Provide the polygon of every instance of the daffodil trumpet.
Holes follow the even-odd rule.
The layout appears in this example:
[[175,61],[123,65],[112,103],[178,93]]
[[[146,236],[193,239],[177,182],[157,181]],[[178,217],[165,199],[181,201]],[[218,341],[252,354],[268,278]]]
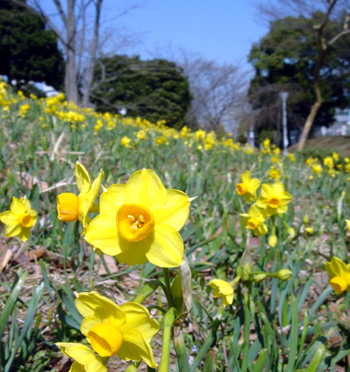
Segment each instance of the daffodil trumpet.
[[104,175],[102,168],[99,175],[92,184],[90,178],[89,174],[84,166],[77,161],[75,167],[75,174],[77,182],[77,185],[80,191],[78,196],[72,193],[62,193],[57,196],[57,203],[58,219],[67,222],[72,222],[79,220],[82,225],[82,235],[84,235],[85,231],[91,220],[88,216],[88,213],[94,213],[99,212],[99,204],[94,203],[99,192]]

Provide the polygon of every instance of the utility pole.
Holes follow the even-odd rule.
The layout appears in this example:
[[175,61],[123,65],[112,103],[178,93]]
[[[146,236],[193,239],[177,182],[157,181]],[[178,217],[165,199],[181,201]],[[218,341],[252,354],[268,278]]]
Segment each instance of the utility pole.
[[289,144],[287,132],[287,99],[289,95],[289,93],[287,92],[280,92],[279,95],[282,100],[283,120],[283,155],[286,156],[287,156],[287,148]]

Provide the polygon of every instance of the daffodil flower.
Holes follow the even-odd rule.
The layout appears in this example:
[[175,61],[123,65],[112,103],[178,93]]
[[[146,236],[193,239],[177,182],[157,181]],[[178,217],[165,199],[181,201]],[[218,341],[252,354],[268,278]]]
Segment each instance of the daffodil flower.
[[142,264],[148,261],[160,267],[177,267],[182,263],[184,254],[184,244],[178,231],[182,228],[188,218],[190,201],[189,197],[183,192],[173,189],[166,189],[157,175],[151,170],[144,169],[136,172],[131,176],[125,185],[117,184],[105,189],[100,198],[100,214],[92,220],[87,229],[85,238],[87,242],[108,255],[115,256],[121,262],[129,265]]
[[37,213],[35,210],[31,209],[31,205],[28,199],[24,198],[19,199],[13,196],[10,206],[10,210],[5,212],[0,213],[0,221],[6,225],[5,234],[6,237],[12,237],[17,236],[24,242],[28,240],[31,232],[31,228],[36,224],[37,220]]
[[60,348],[61,352],[68,357],[74,359],[74,361],[69,372],[108,372],[107,368],[100,358],[94,354],[94,353],[88,346],[78,343],[57,343],[56,345]]
[[144,360],[149,367],[156,368],[157,364],[154,359],[152,350],[149,341],[159,330],[160,326],[156,320],[151,318],[149,311],[143,306],[137,303],[125,303],[119,306],[107,298],[98,294],[94,291],[87,293],[79,293],[75,305],[84,318],[81,324],[80,330],[84,334],[94,350],[101,357],[109,357],[116,355],[122,359],[128,361],[139,361]]
[[325,264],[325,271],[329,274],[330,278],[330,284],[334,290],[338,294],[342,294],[346,290],[350,293],[350,264],[347,265],[337,257],[333,257],[331,261]]
[[266,225],[264,223],[267,217],[265,212],[260,210],[256,205],[254,205],[249,209],[248,213],[242,214],[241,213],[241,217],[243,217],[243,220],[244,226],[251,230],[253,230],[253,233],[257,236],[264,235],[262,234],[267,234],[268,230]]
[[273,184],[262,184],[261,196],[257,199],[256,203],[258,207],[264,209],[268,216],[273,215],[277,213],[284,213],[288,210],[288,205],[291,201],[292,197],[289,193],[285,191],[283,183],[277,183]]
[[240,177],[242,183],[238,183],[236,187],[237,193],[244,198],[247,203],[249,203],[255,200],[257,196],[256,195],[256,191],[260,186],[260,181],[257,179],[251,179],[251,177],[249,171],[245,171]]
[[214,294],[214,298],[222,298],[223,300],[223,305],[227,306],[233,304],[234,292],[233,286],[229,283],[223,280],[219,279],[214,279],[210,281],[208,285],[214,289],[213,296]]
[[57,207],[59,220],[67,222],[72,222],[78,219],[83,227],[82,235],[83,235],[91,219],[86,215],[90,212],[97,212],[98,210],[94,204],[94,202],[99,192],[104,175],[102,168],[99,175],[91,185],[91,182],[89,174],[84,166],[78,162],[76,162],[75,169],[75,174],[77,183],[80,193],[77,197],[74,193],[63,193],[57,196]]

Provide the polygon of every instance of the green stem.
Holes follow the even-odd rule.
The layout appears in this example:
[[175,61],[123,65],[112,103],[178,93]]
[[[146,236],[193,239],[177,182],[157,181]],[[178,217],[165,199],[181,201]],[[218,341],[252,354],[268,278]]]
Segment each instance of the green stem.
[[151,280],[145,284],[139,292],[137,296],[134,300],[135,301],[132,301],[140,304],[149,296],[154,293],[154,292],[161,284],[161,282],[157,280]]
[[[164,294],[166,295],[168,302],[168,306],[171,307],[175,307],[173,299],[171,293],[170,280],[170,276],[169,269],[167,268],[163,268],[163,271],[165,283],[167,293]],[[167,294],[168,292],[168,296]]]
[[184,338],[182,330],[182,327],[176,326],[178,327],[174,327],[174,344],[177,357],[177,360],[180,372],[190,372],[190,368],[188,358],[186,347],[184,342]]
[[245,287],[246,291],[243,295],[244,295],[244,341],[243,356],[241,372],[247,372],[248,368],[248,357],[249,349],[250,327],[250,319],[249,298],[249,289]]
[[176,308],[171,307],[165,315],[164,317],[163,324],[163,337],[162,352],[161,361],[159,367],[159,372],[169,372],[170,358],[170,344],[171,332],[175,319]]
[[149,311],[153,309],[157,309],[158,310],[164,314],[166,314],[166,310],[163,308],[157,305],[151,305],[146,308],[149,310]]

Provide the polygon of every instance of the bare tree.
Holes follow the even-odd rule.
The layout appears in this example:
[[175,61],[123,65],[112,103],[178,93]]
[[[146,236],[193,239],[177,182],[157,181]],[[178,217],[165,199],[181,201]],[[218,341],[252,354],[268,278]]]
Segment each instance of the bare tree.
[[[82,102],[83,106],[87,106],[89,102],[94,67],[99,54],[108,40],[114,37],[119,37],[125,46],[131,39],[130,34],[124,35],[117,31],[116,27],[110,27],[107,32],[107,24],[127,14],[131,11],[141,6],[141,3],[132,4],[128,8],[123,10],[116,15],[108,19],[104,23],[104,29],[101,25],[101,16],[103,0],[66,0],[65,7],[62,0],[52,0],[57,12],[52,14],[47,7],[42,6],[40,0],[29,0],[25,2],[22,0],[13,0],[14,2],[30,8],[44,18],[49,28],[54,31],[61,43],[66,57],[65,90],[67,99],[79,105],[79,93],[83,92]],[[61,21],[57,22],[57,17]],[[88,26],[93,23],[93,27]],[[101,32],[103,36],[101,41]]]
[[[338,30],[337,33],[327,40],[327,27],[331,18],[336,18],[340,16],[342,9],[348,11],[349,6],[348,1],[334,0],[325,1],[313,0],[279,0],[280,7],[270,4],[262,3],[258,4],[259,13],[263,15],[270,20],[275,20],[278,18],[283,18],[288,15],[299,15],[309,16],[317,10],[324,11],[324,17],[320,23],[314,25],[314,29],[317,34],[317,43],[320,51],[317,63],[314,72],[314,78],[313,82],[314,86],[315,100],[306,119],[304,126],[298,145],[298,151],[302,150],[319,109],[322,103],[322,96],[320,87],[321,73],[324,62],[330,50],[339,39],[350,32],[348,28],[349,16],[345,16],[345,21],[342,30]],[[338,10],[336,7],[338,4]]]
[[178,63],[183,69],[185,74],[188,78],[193,99],[189,114],[189,120],[199,123],[203,128],[217,130],[220,125],[224,125],[233,118],[234,112],[242,102],[246,85],[245,79],[240,67],[230,64],[220,64],[214,61],[209,61],[199,56],[188,53],[182,50]]

